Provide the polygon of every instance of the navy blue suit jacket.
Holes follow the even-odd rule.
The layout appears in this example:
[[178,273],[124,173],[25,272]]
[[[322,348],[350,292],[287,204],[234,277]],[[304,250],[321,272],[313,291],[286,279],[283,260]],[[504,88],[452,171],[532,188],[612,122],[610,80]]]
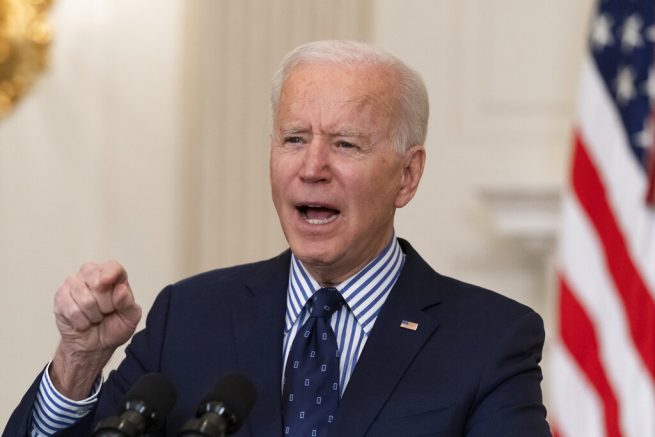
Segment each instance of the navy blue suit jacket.
[[[405,266],[378,318],[339,405],[330,437],[392,437],[460,436],[475,437],[550,436],[540,390],[541,372],[539,365],[544,338],[543,324],[539,316],[530,309],[493,292],[443,276],[433,271],[406,241],[400,241],[406,256]],[[166,422],[166,435],[174,436],[182,424],[192,416],[199,400],[221,374],[236,370],[248,376],[257,387],[258,399],[239,436],[262,437],[281,436],[281,399],[282,345],[290,255],[288,251],[271,260],[204,273],[167,287],[160,293],[148,315],[146,329],[134,336],[123,362],[104,384],[96,411],[60,436],[89,436],[92,422],[117,413],[118,403],[128,388],[145,372],[164,372],[177,386],[178,400]],[[3,435],[7,437],[24,436],[38,384],[39,376],[12,416]],[[400,328],[402,320],[418,323],[417,331]]]

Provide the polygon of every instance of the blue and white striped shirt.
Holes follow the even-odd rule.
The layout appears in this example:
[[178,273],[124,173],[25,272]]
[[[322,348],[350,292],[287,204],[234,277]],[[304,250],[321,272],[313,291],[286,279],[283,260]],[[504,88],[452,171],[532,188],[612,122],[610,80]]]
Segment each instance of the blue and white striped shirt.
[[[359,272],[336,287],[341,293],[346,305],[332,315],[331,325],[335,333],[340,354],[340,394],[342,395],[348,382],[383,304],[401,272],[405,257],[394,235],[385,249]],[[67,428],[86,415],[95,406],[102,381],[99,377],[90,397],[81,401],[70,400],[58,393],[50,379],[47,368],[42,378],[32,414],[31,437],[48,437],[63,429]],[[309,316],[306,305],[311,296],[322,286],[311,276],[296,257],[292,255],[287,296],[287,306],[283,347],[284,369],[291,344],[299,327],[304,323]]]
[[102,383],[101,378],[98,378],[95,383],[90,397],[84,400],[78,401],[71,400],[60,394],[54,386],[49,376],[49,364],[43,374],[32,413],[31,429],[30,433],[32,437],[50,436],[61,430],[70,427],[92,410],[96,402]]
[[[330,322],[335,334],[340,357],[340,396],[343,394],[378,315],[401,271],[404,264],[405,257],[395,236],[379,255],[356,274],[336,286],[343,298],[346,304],[331,316]],[[285,369],[290,348],[297,331],[310,316],[306,303],[321,286],[308,272],[296,257],[292,256],[289,279],[283,348],[283,369]]]

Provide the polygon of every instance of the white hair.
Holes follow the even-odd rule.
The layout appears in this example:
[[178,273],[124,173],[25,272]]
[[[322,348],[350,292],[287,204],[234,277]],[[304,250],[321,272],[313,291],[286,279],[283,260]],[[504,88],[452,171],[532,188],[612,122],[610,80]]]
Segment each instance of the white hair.
[[302,64],[332,64],[344,66],[373,65],[385,69],[395,76],[395,84],[398,96],[398,106],[395,110],[392,132],[394,148],[400,153],[415,145],[423,145],[426,139],[429,110],[427,91],[420,75],[394,56],[380,49],[365,43],[353,41],[326,40],[307,43],[299,46],[287,54],[283,59],[280,68],[273,78],[271,93],[272,112],[275,118],[282,87],[295,67]]

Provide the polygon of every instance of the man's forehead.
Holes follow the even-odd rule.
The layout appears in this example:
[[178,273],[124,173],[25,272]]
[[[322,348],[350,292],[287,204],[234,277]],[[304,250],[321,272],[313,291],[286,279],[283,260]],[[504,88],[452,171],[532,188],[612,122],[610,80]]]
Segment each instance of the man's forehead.
[[363,137],[368,137],[377,133],[384,134],[388,132],[389,123],[391,119],[390,113],[384,105],[376,106],[369,103],[362,105],[345,104],[341,107],[322,108],[320,101],[315,101],[309,109],[304,105],[295,105],[291,102],[282,102],[275,118],[275,130],[284,135],[306,133],[322,134],[334,136]]
[[296,117],[302,119],[307,115],[307,111],[323,111],[331,113],[330,122],[332,129],[358,131],[362,129],[357,126],[363,122],[371,122],[373,117],[380,121],[380,117],[389,120],[393,115],[395,101],[393,86],[384,75],[377,75],[378,70],[367,68],[355,68],[339,69],[335,66],[317,65],[303,65],[295,68],[283,85],[276,119],[282,115],[290,129],[305,128],[297,125],[298,121],[292,121]]

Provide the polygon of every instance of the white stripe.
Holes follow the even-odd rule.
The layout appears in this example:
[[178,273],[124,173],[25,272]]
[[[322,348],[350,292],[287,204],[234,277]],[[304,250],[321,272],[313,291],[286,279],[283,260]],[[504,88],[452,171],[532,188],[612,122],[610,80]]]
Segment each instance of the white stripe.
[[290,303],[293,309],[293,313],[297,316],[300,312],[305,302],[302,300],[303,294],[303,288],[301,283],[299,282],[303,278],[298,278],[293,265],[292,264],[290,271],[290,285],[294,292],[289,294]]
[[[58,420],[69,422],[72,420],[76,420],[79,416],[78,411],[83,409],[84,404],[80,404],[79,408],[76,409],[62,403],[60,399],[57,398],[53,387],[46,386],[42,392],[36,398],[41,400],[45,406],[49,407],[50,411],[55,414],[54,418]],[[44,396],[40,396],[42,393]]]
[[577,366],[574,359],[569,355],[564,346],[555,341],[550,344],[551,370],[556,377],[551,378],[553,387],[552,394],[552,415],[555,420],[555,424],[562,437],[606,437],[602,405],[595,392],[582,372]]
[[[399,257],[394,259],[385,271],[380,273],[383,274],[389,273],[389,275],[385,278],[383,282],[372,284],[372,286],[385,291],[383,295],[377,297],[373,295],[365,301],[361,303],[361,313],[357,314],[358,320],[362,323],[369,319],[378,311],[379,311],[386,299],[391,289],[391,285],[395,282],[396,278],[394,272],[399,269],[403,259]],[[368,323],[366,327],[367,331],[370,332],[373,323]],[[368,311],[362,312],[372,303],[374,303]]]
[[357,339],[366,336],[360,326],[356,323],[356,319],[352,317],[347,317],[347,322],[343,331],[335,334],[337,336],[337,340],[341,340],[343,342],[342,351],[340,358],[340,389],[342,394],[345,389],[348,376],[354,369],[359,357],[356,350],[353,349],[353,345],[357,343]]
[[33,426],[38,430],[40,434],[48,436],[52,435],[64,428],[53,424],[48,420],[48,416],[44,413],[39,405],[35,404],[34,406],[32,420],[33,418]]
[[[640,437],[646,435],[655,435],[655,414],[655,387],[633,344],[621,302],[618,297],[614,284],[608,274],[602,256],[603,252],[591,225],[571,193],[567,192],[564,196],[562,205],[563,229],[560,245],[560,254],[561,270],[594,324],[598,337],[602,361],[618,402],[622,428],[627,437]],[[645,430],[654,431],[644,435]]]
[[[297,282],[297,279],[292,276],[290,277],[291,287],[295,290],[299,290],[293,293],[289,293],[290,304],[289,306],[293,309],[293,313],[298,314],[302,308],[301,301],[300,303],[301,288]],[[293,273],[293,269],[292,270]]]
[[[64,429],[70,426],[76,422],[69,418],[64,419],[58,416],[53,416],[49,414],[49,411],[45,410],[45,407],[41,399],[38,396],[34,406],[34,417],[42,427],[47,427],[51,433]],[[55,423],[53,420],[57,420],[61,422],[66,422],[63,424]]]
[[[298,271],[298,276],[300,281],[301,289],[304,293],[304,298],[306,299],[312,296],[313,292],[318,289],[319,285],[317,281],[303,268]],[[302,267],[301,262],[296,258],[297,265]]]
[[397,252],[393,249],[397,246],[397,242],[391,249],[386,252],[382,258],[378,261],[376,266],[372,267],[368,272],[355,282],[351,284],[349,283],[350,279],[347,280],[340,284],[341,289],[348,288],[343,294],[344,298],[348,300],[350,304],[354,306],[361,298],[360,290],[363,284],[368,281],[371,277],[380,275],[384,273],[379,271],[386,261]]
[[363,335],[358,337],[358,342],[355,343],[353,351],[353,357],[357,357],[349,363],[350,367],[349,372],[343,372],[341,384],[341,395],[342,395],[353,373],[355,365],[360,357],[364,347],[368,339],[368,335]]
[[648,207],[645,202],[647,183],[645,174],[630,151],[624,128],[618,114],[592,59],[588,54],[583,66],[578,107],[580,132],[583,139],[605,185],[619,225],[626,240],[629,251],[652,295],[655,296],[655,232],[655,209]]
[[304,303],[302,299],[302,289],[294,276],[294,269],[292,266],[290,274],[290,284],[289,286],[290,290],[287,297],[287,322],[286,329],[288,330],[294,322],[302,310]]
[[32,425],[33,428],[32,433],[38,436],[50,436],[54,434],[60,430],[58,429],[52,429],[43,424],[42,419],[38,416],[34,415]]

